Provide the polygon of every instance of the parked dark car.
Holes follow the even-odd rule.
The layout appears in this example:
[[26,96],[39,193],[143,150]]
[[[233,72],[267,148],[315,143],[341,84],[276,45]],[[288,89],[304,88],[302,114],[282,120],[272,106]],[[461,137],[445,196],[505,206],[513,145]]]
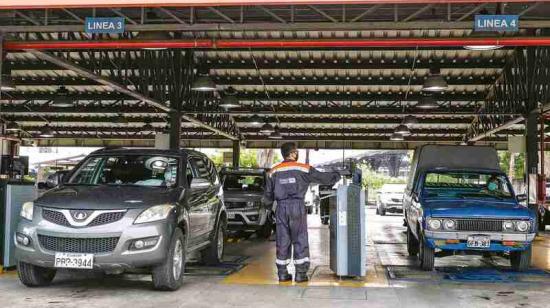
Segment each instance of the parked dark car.
[[223,199],[223,191],[213,164],[204,154],[188,150],[120,149],[104,149],[92,153],[67,175],[57,188],[50,190],[33,202],[25,203],[21,211],[21,218],[15,237],[18,274],[22,283],[28,286],[40,286],[49,284],[53,279],[58,268],[72,268],[84,270],[98,270],[110,273],[120,273],[126,271],[150,271],[155,289],[176,290],[182,285],[187,255],[200,252],[204,263],[215,264],[222,261],[227,220]]
[[479,254],[496,253],[508,256],[513,269],[519,271],[526,270],[530,264],[532,242],[535,236],[536,212],[519,203],[525,200],[525,195],[516,196],[506,175],[500,170],[496,149],[488,147],[466,146],[447,146],[427,145],[416,149],[413,159],[410,177],[405,191],[404,202],[405,220],[407,227],[407,246],[410,256],[418,254],[422,270],[433,270],[436,250],[445,256],[459,251],[464,253]]
[[233,169],[225,168],[220,171],[220,176],[222,180],[224,192],[224,199],[227,210],[228,222],[228,231],[242,231],[255,232],[261,238],[269,238],[273,230],[274,224],[272,205],[262,202],[265,188],[267,174],[265,169]]

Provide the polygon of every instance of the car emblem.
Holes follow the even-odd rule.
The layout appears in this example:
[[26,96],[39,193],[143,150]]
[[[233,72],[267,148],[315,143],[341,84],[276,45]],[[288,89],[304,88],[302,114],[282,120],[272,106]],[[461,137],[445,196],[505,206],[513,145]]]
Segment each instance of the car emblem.
[[77,220],[81,221],[86,219],[87,217],[88,219],[88,213],[83,211],[77,211],[72,213],[74,219]]

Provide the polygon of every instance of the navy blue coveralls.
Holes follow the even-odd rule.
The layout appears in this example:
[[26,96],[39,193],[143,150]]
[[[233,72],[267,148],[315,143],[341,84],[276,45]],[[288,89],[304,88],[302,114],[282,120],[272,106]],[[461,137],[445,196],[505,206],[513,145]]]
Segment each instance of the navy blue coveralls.
[[279,273],[285,273],[291,260],[291,246],[293,249],[293,256],[296,272],[305,273],[309,270],[310,260],[307,227],[307,215],[304,200],[305,195],[310,184],[315,183],[325,185],[333,185],[340,180],[340,174],[335,172],[321,172],[308,165],[292,161],[284,161],[274,167],[270,170],[265,193],[265,197],[268,202],[277,201],[277,206],[275,214],[276,218],[276,263]]

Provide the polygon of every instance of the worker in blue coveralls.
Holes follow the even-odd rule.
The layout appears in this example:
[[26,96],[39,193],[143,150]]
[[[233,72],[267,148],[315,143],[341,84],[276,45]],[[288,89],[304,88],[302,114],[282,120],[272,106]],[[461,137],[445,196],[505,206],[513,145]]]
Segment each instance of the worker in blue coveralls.
[[281,147],[281,151],[284,161],[272,168],[269,173],[265,193],[265,198],[267,202],[277,201],[276,215],[276,263],[279,281],[284,282],[293,280],[287,268],[291,261],[291,248],[293,248],[293,257],[296,271],[295,282],[308,282],[307,272],[310,264],[307,223],[307,215],[304,198],[310,183],[316,183],[324,185],[333,185],[341,179],[339,172],[321,172],[310,166],[298,162],[299,153],[295,143],[284,143]]

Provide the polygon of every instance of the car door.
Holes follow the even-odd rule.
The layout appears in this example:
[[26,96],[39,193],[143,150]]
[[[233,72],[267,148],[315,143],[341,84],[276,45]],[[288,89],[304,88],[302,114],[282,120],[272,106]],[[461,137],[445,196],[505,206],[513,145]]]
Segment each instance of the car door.
[[221,203],[223,199],[223,193],[221,189],[221,183],[217,174],[216,169],[212,161],[205,157],[204,156],[204,161],[209,173],[209,178],[212,185],[207,191],[208,205],[208,210],[210,215],[209,219],[208,228],[211,231],[215,229],[217,220],[218,213]]
[[[188,201],[189,207],[190,227],[197,240],[203,239],[209,235],[210,223],[210,214],[208,198],[209,191],[211,188],[210,180],[208,178],[208,173],[203,158],[196,156],[191,156],[188,160],[190,169],[188,173],[188,177],[191,177],[189,184],[189,192]],[[193,181],[196,184],[200,182],[201,186],[193,185]]]

